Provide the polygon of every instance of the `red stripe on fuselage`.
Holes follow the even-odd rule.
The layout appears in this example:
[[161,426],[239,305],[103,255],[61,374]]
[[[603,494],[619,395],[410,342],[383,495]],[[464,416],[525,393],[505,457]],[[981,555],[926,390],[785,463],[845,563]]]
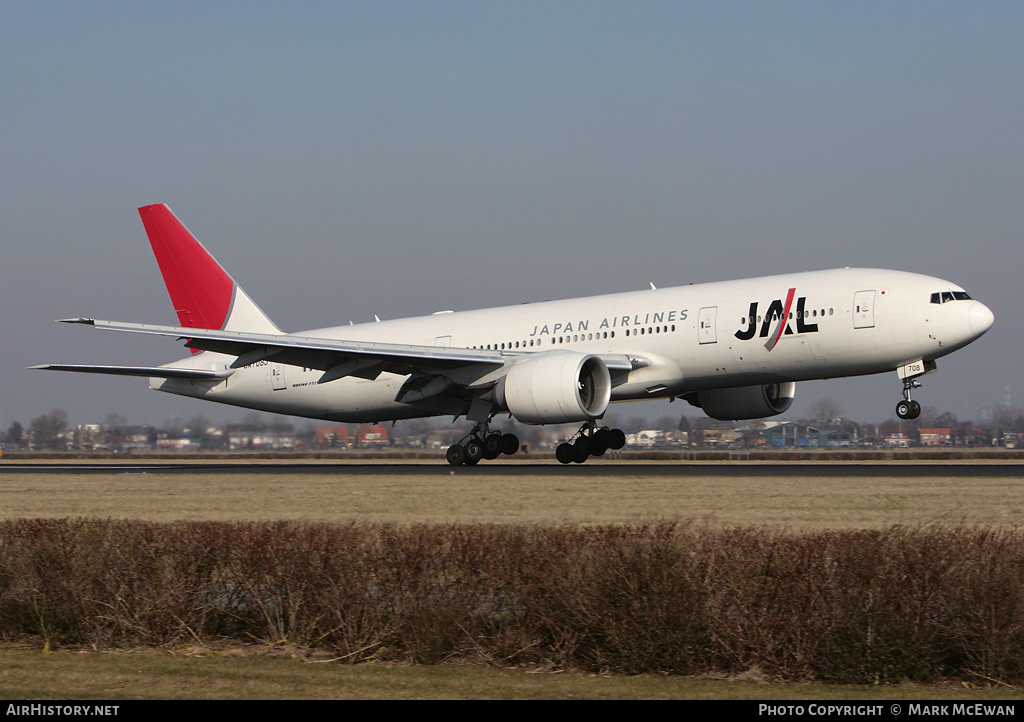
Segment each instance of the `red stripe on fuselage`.
[[788,291],[784,309],[778,327],[773,335],[766,344],[767,351],[772,351],[783,334],[787,324],[795,294],[795,288],[790,288]]

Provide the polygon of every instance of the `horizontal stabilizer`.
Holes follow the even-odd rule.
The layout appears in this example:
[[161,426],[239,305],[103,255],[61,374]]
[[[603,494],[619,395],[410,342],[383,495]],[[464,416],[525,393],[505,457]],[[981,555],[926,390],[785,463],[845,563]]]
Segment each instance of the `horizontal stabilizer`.
[[218,370],[189,369],[169,367],[92,365],[64,364],[45,364],[28,367],[33,370],[52,370],[112,375],[165,378],[175,378],[193,380],[215,380],[227,378],[233,373],[234,369]]

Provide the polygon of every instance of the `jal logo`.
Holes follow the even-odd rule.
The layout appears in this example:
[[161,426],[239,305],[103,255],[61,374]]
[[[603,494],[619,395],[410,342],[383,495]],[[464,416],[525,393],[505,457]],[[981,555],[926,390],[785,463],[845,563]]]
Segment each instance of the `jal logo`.
[[[775,347],[782,335],[792,335],[794,332],[789,321],[796,292],[796,288],[790,288],[784,301],[780,299],[772,300],[761,320],[758,315],[758,301],[750,304],[746,328],[742,328],[735,333],[735,337],[740,340],[750,340],[756,336],[767,339],[764,347],[770,351]],[[798,297],[796,301],[796,333],[800,334],[818,332],[818,324],[806,323],[808,315],[805,311],[806,297]]]

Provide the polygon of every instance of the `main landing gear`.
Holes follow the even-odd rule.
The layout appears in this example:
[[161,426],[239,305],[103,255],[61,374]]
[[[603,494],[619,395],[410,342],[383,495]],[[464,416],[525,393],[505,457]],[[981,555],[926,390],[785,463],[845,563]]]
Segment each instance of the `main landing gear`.
[[446,455],[449,464],[453,466],[466,465],[476,465],[482,459],[493,460],[504,454],[513,456],[519,449],[520,443],[516,435],[499,431],[488,431],[488,426],[485,421],[476,425],[472,431],[458,443],[448,448]]
[[577,433],[574,440],[560,444],[556,449],[556,458],[561,464],[578,463],[583,463],[591,456],[601,456],[608,450],[618,450],[624,447],[625,441],[624,432],[619,429],[610,429],[606,427],[596,430],[596,422],[590,421],[582,427]]
[[921,407],[920,403],[911,399],[911,392],[913,388],[918,388],[922,385],[913,378],[903,378],[903,395],[904,399],[897,404],[896,409],[896,413],[899,418],[906,420],[915,419],[919,417],[921,413]]

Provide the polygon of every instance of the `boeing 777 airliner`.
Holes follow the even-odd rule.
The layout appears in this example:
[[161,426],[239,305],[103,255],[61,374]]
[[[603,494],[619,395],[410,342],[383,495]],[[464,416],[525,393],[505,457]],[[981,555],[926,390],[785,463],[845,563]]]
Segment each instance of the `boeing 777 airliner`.
[[451,465],[471,464],[518,451],[518,438],[488,428],[495,415],[506,413],[525,424],[581,423],[579,431],[555,451],[561,463],[579,462],[623,446],[624,434],[600,424],[611,402],[681,397],[717,420],[740,420],[780,415],[791,406],[797,381],[896,372],[904,390],[895,412],[901,419],[917,418],[921,405],[910,397],[921,376],[936,370],[936,360],[972,342],[993,326],[993,312],[953,283],[924,275],[891,270],[847,268],[640,291],[460,312],[444,311],[427,316],[290,333],[283,333],[162,203],[138,209],[181,326],[158,326],[78,318],[64,321],[105,329],[185,339],[192,356],[160,367],[48,364],[32,368],[148,377],[151,389],[271,412],[342,422],[374,422],[440,415],[466,416],[476,427],[446,453]]

